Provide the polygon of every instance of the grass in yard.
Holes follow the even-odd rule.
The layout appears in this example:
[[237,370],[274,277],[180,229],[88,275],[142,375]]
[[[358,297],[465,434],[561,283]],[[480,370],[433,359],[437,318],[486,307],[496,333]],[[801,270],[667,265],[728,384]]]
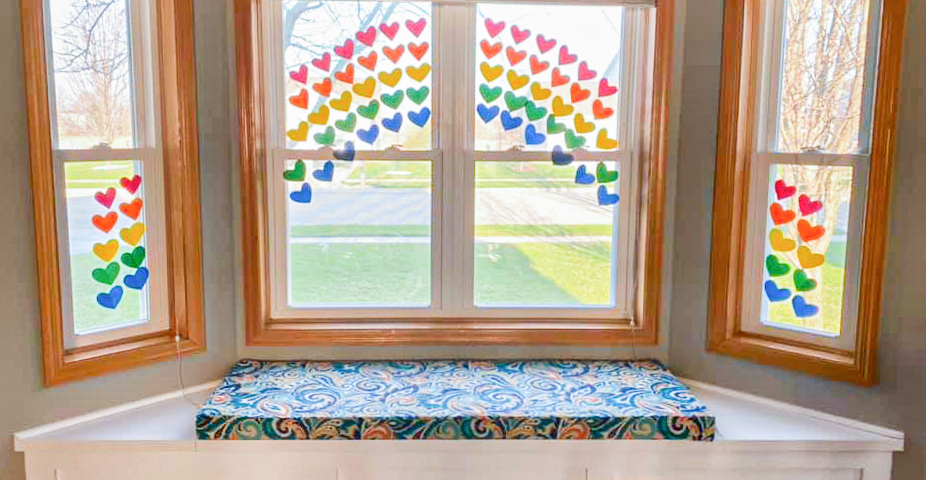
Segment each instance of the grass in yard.
[[[575,168],[555,166],[548,162],[477,162],[476,167],[477,187],[482,188],[570,188],[582,187],[574,182]],[[368,161],[355,163],[351,173],[344,182],[349,185],[359,185],[362,181],[365,185],[383,188],[416,188],[429,187],[431,182],[431,171],[429,163],[412,161]],[[588,168],[594,171],[594,164],[589,164]]]
[[83,188],[102,189],[119,186],[119,179],[123,177],[130,177],[135,174],[134,161],[101,161],[99,162],[67,162],[65,169],[65,178],[66,188]]
[[[822,266],[822,278],[818,287],[814,291],[802,293],[808,302],[821,308],[821,313],[817,317],[805,319],[796,318],[790,301],[772,303],[769,307],[769,318],[778,323],[825,331],[836,334],[840,332],[841,326],[843,295],[843,285],[845,269],[837,265],[826,263]],[[793,275],[781,277],[774,279],[779,288],[787,288],[794,292]]]
[[[425,237],[430,236],[430,227],[426,225],[297,225],[290,228],[290,236],[295,237]],[[612,230],[610,225],[526,225],[515,224],[511,225],[476,225],[476,236],[482,237],[505,236],[611,236]]]
[[[85,253],[71,257],[71,274],[72,296],[75,330],[80,331],[116,325],[134,321],[147,317],[147,312],[142,312],[140,308],[142,292],[125,287],[123,279],[126,274],[133,274],[135,270],[120,264],[120,273],[113,285],[106,285],[98,282],[91,277],[93,269],[105,267],[107,265],[92,253]],[[122,285],[124,292],[122,300],[116,309],[110,309],[100,306],[96,300],[97,294],[110,291],[114,285]],[[116,261],[128,250],[122,249],[116,257]]]

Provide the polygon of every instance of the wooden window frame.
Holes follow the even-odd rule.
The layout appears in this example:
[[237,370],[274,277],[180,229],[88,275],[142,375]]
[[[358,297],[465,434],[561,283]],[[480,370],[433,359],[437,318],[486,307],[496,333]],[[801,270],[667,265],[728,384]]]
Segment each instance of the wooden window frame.
[[641,204],[647,206],[640,212],[636,256],[638,260],[636,297],[633,318],[597,319],[555,318],[423,318],[407,320],[385,319],[364,320],[303,318],[275,318],[271,313],[271,276],[268,253],[265,157],[267,153],[265,142],[266,115],[264,101],[263,38],[260,0],[235,0],[236,70],[239,117],[239,152],[242,214],[243,276],[246,346],[347,345],[440,345],[463,344],[612,346],[621,345],[654,345],[658,343],[658,322],[661,305],[665,184],[666,180],[668,145],[666,140],[671,78],[675,0],[658,0],[655,24],[655,42],[649,54],[653,56],[653,81],[643,106],[650,113],[644,129],[640,180]]
[[160,128],[164,167],[163,179],[166,221],[172,231],[166,232],[169,327],[162,331],[69,350],[65,348],[59,254],[57,232],[55,192],[48,193],[47,179],[55,177],[46,56],[45,2],[41,0],[21,0],[21,12],[26,80],[27,109],[34,201],[37,264],[45,385],[50,386],[127,369],[175,357],[178,353],[187,354],[205,351],[205,334],[202,303],[202,284],[197,106],[192,2],[185,0],[157,0],[154,32],[158,46],[160,90]]
[[761,8],[759,0],[728,0],[725,5],[717,167],[714,190],[711,272],[707,347],[709,351],[836,380],[872,385],[877,382],[877,350],[894,143],[901,65],[906,2],[885,0],[882,8],[871,140],[864,236],[862,240],[857,322],[854,349],[847,351],[747,332],[741,330],[749,184],[751,172],[750,164],[757,119],[756,90],[761,84],[759,73],[760,55],[756,54],[760,31],[758,16]]

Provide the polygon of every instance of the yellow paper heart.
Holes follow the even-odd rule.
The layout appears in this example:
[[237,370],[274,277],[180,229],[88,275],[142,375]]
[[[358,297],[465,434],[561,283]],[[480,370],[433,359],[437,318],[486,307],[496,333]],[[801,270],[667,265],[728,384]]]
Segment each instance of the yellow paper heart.
[[375,88],[375,81],[373,77],[369,77],[362,83],[358,84],[354,84],[352,88],[354,93],[361,96],[368,98],[372,98]]
[[380,72],[378,76],[380,81],[385,84],[391,87],[395,87],[401,78],[402,77],[402,73],[401,69],[396,68],[390,73]]
[[551,90],[542,88],[540,84],[535,82],[531,86],[531,92],[534,100],[539,101],[544,100],[551,95]]
[[287,132],[287,136],[292,140],[298,142],[302,142],[307,139],[308,129],[308,124],[305,122],[300,122],[298,129],[290,130]]
[[480,70],[482,74],[486,81],[491,82],[498,78],[502,74],[504,69],[501,65],[492,67],[488,63],[484,62],[480,66]]
[[352,102],[352,96],[350,92],[344,91],[339,99],[330,101],[330,106],[336,110],[340,111],[345,112],[349,110]]
[[806,246],[802,246],[798,248],[797,255],[800,263],[803,269],[812,269],[821,266],[825,260],[825,256],[822,254],[815,254]]
[[553,101],[552,107],[552,111],[555,117],[561,117],[571,115],[574,109],[572,105],[565,104],[563,100],[560,96],[556,96]]
[[513,90],[519,89],[523,87],[528,83],[529,79],[528,75],[519,76],[515,71],[510,70],[507,75],[507,79]]
[[327,122],[329,117],[330,111],[328,107],[323,104],[319,109],[319,110],[309,115],[308,118],[309,122],[314,124],[321,125],[325,125]]
[[772,229],[769,236],[770,243],[773,249],[774,250],[780,252],[786,252],[794,250],[796,246],[796,242],[789,238],[785,237],[782,231],[778,229]]
[[98,243],[93,246],[93,251],[99,258],[105,262],[111,262],[118,252],[119,244],[117,240],[110,240],[105,244],[100,244]]
[[410,66],[406,68],[407,74],[413,79],[419,82],[423,81],[427,76],[431,68],[429,64],[424,64],[419,67],[415,68]]
[[596,146],[601,149],[606,150],[612,150],[618,148],[619,142],[616,140],[611,139],[607,137],[607,129],[601,129],[597,135],[597,139]]
[[131,227],[120,230],[120,235],[123,240],[127,243],[135,247],[140,241],[145,232],[145,226],[143,222],[138,222]]
[[593,131],[595,126],[593,122],[585,122],[582,114],[577,114],[574,118],[574,122],[576,129],[577,133],[589,133]]

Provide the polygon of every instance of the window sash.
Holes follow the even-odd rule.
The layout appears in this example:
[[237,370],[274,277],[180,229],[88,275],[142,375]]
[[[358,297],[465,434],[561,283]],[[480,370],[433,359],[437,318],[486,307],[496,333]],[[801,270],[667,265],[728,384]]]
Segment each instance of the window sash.
[[[476,2],[433,2],[431,23],[433,33],[432,90],[439,93],[432,97],[432,151],[406,151],[396,148],[377,150],[357,150],[355,160],[416,160],[432,162],[431,256],[431,306],[414,308],[380,306],[366,307],[288,307],[288,269],[286,223],[286,198],[282,175],[287,159],[330,160],[332,148],[292,149],[285,148],[285,99],[282,58],[282,1],[264,0],[260,8],[263,25],[262,50],[267,63],[262,76],[267,87],[263,99],[268,119],[265,132],[268,147],[265,159],[268,243],[270,312],[273,319],[287,320],[362,319],[486,318],[597,319],[631,318],[635,296],[639,197],[639,164],[643,141],[638,119],[644,117],[647,100],[644,95],[651,67],[643,68],[650,45],[648,36],[650,17],[640,9],[625,10],[621,78],[623,92],[635,92],[620,101],[620,151],[606,152],[579,150],[571,152],[576,160],[614,161],[620,164],[620,187],[622,194],[612,240],[612,285],[614,289],[615,307],[599,306],[540,307],[502,306],[478,307],[474,305],[475,257],[475,169],[477,161],[550,161],[550,151],[521,151],[491,152],[474,150],[475,102]],[[598,2],[603,5],[643,6],[653,2]],[[440,88],[443,79],[451,79],[452,88]]]

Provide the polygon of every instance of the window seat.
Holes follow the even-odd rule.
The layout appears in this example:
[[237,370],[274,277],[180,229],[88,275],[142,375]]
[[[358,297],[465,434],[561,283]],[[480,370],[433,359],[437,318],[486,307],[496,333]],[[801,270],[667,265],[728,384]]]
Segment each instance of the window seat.
[[194,421],[204,400],[225,382],[214,382],[151,398],[24,431],[15,435],[15,449],[26,454],[27,480],[175,480],[179,479],[216,480],[465,480],[485,478],[496,480],[599,480],[740,479],[889,480],[893,453],[903,449],[903,433],[705,384],[679,379],[716,420],[714,441],[612,440],[473,441],[469,440],[413,441],[305,441],[247,440],[227,441],[199,440]]

